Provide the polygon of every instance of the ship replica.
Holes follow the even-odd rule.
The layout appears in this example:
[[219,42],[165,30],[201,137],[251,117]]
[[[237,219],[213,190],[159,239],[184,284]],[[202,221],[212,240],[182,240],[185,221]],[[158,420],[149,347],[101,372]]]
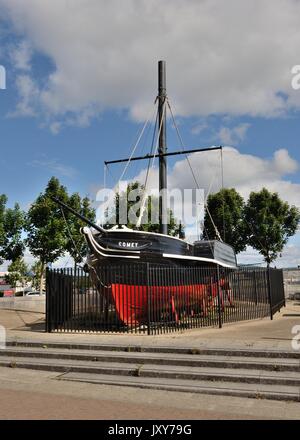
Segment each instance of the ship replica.
[[166,68],[165,61],[158,61],[158,95],[156,99],[158,106],[157,110],[158,132],[158,150],[156,154],[148,154],[144,156],[105,162],[106,165],[114,163],[127,162],[131,160],[146,160],[158,158],[159,162],[159,233],[143,231],[129,228],[125,225],[117,225],[107,229],[89,220],[61,201],[53,198],[56,203],[82,220],[87,225],[80,230],[85,236],[89,251],[85,267],[89,272],[100,294],[109,297],[109,302],[113,304],[120,320],[125,324],[140,325],[147,314],[149,295],[152,295],[152,304],[159,304],[158,308],[163,308],[170,299],[171,294],[174,309],[174,294],[177,298],[189,298],[203,296],[209,285],[211,296],[216,296],[218,287],[215,279],[209,275],[206,282],[193,281],[183,277],[166,277],[158,277],[153,281],[149,281],[145,264],[152,267],[175,268],[184,273],[187,268],[203,267],[208,269],[237,268],[235,252],[231,246],[219,240],[199,240],[191,244],[181,238],[168,235],[168,212],[167,199],[164,195],[167,189],[167,157],[181,154],[185,155],[202,151],[209,151],[223,148],[218,147],[171,152],[167,152],[166,137],[166,109],[167,105],[166,80]]

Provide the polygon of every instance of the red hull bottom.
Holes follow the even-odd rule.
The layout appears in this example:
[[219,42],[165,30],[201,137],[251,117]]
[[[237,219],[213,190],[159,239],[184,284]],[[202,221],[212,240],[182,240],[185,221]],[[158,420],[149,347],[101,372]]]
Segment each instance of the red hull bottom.
[[[145,286],[121,284],[111,284],[111,291],[117,314],[120,321],[129,326],[135,326],[145,324],[149,321],[154,322],[160,320],[161,315],[168,314],[170,319],[179,322],[181,313],[189,316],[193,316],[197,313],[201,313],[205,316],[208,312],[209,308],[215,303],[215,300],[218,296],[218,283],[212,283],[210,284],[202,284],[171,286]],[[220,281],[220,294],[221,304],[223,307],[223,300],[224,282]],[[232,306],[231,292],[226,291],[228,300]],[[148,301],[151,305],[149,309]]]

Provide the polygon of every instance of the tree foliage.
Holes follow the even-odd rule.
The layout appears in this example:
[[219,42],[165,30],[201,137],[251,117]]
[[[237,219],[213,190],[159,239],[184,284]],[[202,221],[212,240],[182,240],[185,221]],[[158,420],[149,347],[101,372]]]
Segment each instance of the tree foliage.
[[229,244],[234,248],[236,253],[238,253],[246,249],[246,244],[244,222],[244,201],[242,197],[234,188],[228,189],[225,188],[216,193],[209,195],[207,201],[207,208],[205,213],[203,239],[219,239],[217,232],[213,224],[213,221],[223,241]]
[[[87,224],[81,220],[73,214],[68,212],[64,212],[65,217],[66,221],[65,225],[67,229],[66,244],[65,248],[69,253],[72,257],[76,263],[81,263],[83,259],[87,253],[87,247],[86,242],[84,236],[80,233],[80,229]],[[71,207],[79,213],[91,221],[95,222],[95,210],[91,207],[91,203],[89,198],[85,197],[81,199],[78,193],[74,193],[69,199],[68,203],[70,207]]]
[[32,266],[30,270],[30,279],[31,277],[33,287],[35,290],[39,290],[40,288],[40,282],[41,278],[44,278],[45,274],[45,268],[42,263],[38,260],[32,265]]
[[80,235],[80,228],[85,224],[74,215],[64,211],[50,197],[54,197],[69,205],[82,214],[91,220],[94,220],[95,214],[94,210],[90,207],[90,202],[88,198],[81,199],[77,192],[69,197],[66,188],[61,184],[57,178],[52,177],[48,183],[44,192],[39,195],[28,211],[26,225],[27,236],[26,243],[32,255],[38,259],[40,264],[39,275],[40,273],[40,290],[42,289],[43,283],[43,277],[46,265],[54,262],[68,251],[77,263],[82,261],[82,257],[86,255],[86,250],[84,237]]
[[38,258],[40,262],[44,265],[51,263],[58,259],[65,251],[66,240],[65,231],[65,223],[60,209],[56,203],[51,200],[50,196],[56,197],[65,203],[69,202],[66,188],[60,184],[57,178],[52,177],[49,182],[44,192],[39,195],[28,211],[26,224],[27,236],[26,242],[32,255]]
[[[137,228],[136,221],[140,214],[140,205],[145,189],[139,182],[133,182],[127,186],[127,190],[116,194],[114,202],[114,206],[107,210],[105,214],[106,220],[104,227],[109,228],[117,224],[118,225],[125,224],[128,228],[141,230],[142,231],[160,233],[158,218],[159,202],[158,197],[153,196],[149,196],[146,201],[141,223],[141,225]],[[182,224],[177,222],[171,209],[169,209],[168,212],[169,219],[168,224],[168,235],[173,236],[179,236],[184,239],[184,228]],[[125,212],[122,211],[126,208]]]
[[289,238],[296,232],[300,219],[300,212],[295,206],[291,206],[286,202],[280,199],[277,193],[271,193],[264,187],[260,192],[251,192],[247,203],[245,207],[245,222],[248,244],[261,253],[268,265],[278,257],[278,255],[283,249]]
[[3,193],[1,196],[0,194],[0,264],[2,264],[4,255],[3,254],[4,248],[6,244],[6,240],[5,223],[4,221],[5,217],[5,213],[7,198]]
[[25,216],[18,203],[15,204],[14,208],[6,208],[7,198],[5,195],[0,195],[0,264],[4,260],[8,260],[13,262],[18,259],[23,255],[24,249],[24,243],[21,235],[24,227],[25,221]]
[[21,283],[23,286],[28,279],[28,267],[22,258],[16,258],[8,267],[8,275],[6,275],[6,279],[7,283],[11,285],[12,287],[16,287],[18,283]]

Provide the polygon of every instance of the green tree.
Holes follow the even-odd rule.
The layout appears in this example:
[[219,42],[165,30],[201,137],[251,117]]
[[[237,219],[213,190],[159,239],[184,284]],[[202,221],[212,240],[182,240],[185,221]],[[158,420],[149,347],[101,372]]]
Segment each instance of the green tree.
[[40,282],[41,278],[45,276],[45,268],[39,260],[32,265],[32,266],[30,270],[31,274],[31,278],[33,286],[35,290],[40,290]]
[[3,259],[11,261],[15,261],[23,255],[24,249],[24,243],[21,236],[24,227],[25,221],[25,215],[16,202],[14,208],[6,208],[7,198],[5,195],[1,195],[0,198],[0,262],[3,262]]
[[[106,221],[104,227],[109,228],[116,225],[124,224],[123,220],[127,219],[125,225],[129,228],[149,232],[154,232],[159,233],[158,213],[159,205],[159,201],[157,197],[153,196],[148,197],[145,204],[145,209],[143,213],[141,225],[137,228],[136,220],[139,216],[140,212],[139,202],[142,201],[145,188],[138,182],[133,182],[127,186],[127,190],[116,194],[114,201],[114,206],[106,210],[105,215]],[[177,222],[171,209],[169,209],[168,212],[169,219],[168,228],[168,235],[173,236],[179,236],[184,239],[184,228],[182,224]],[[123,206],[128,208],[125,213],[122,212]],[[156,221],[151,222],[152,218]]]
[[26,242],[32,255],[39,259],[34,271],[37,275],[39,279],[39,290],[42,291],[46,265],[54,262],[67,252],[72,256],[76,263],[80,263],[87,252],[84,236],[80,234],[80,228],[86,224],[68,211],[63,209],[50,197],[55,197],[71,207],[90,220],[94,221],[95,217],[95,211],[90,205],[90,200],[86,197],[82,198],[76,193],[69,197],[66,188],[62,186],[57,178],[52,177],[49,182],[44,192],[40,194],[36,200],[31,206],[28,212],[26,222],[27,239]]
[[19,204],[17,202],[13,208],[6,209],[5,221],[6,239],[6,247],[4,253],[6,259],[13,262],[23,256],[25,246],[21,235],[25,224],[25,214],[20,208]]
[[65,222],[59,207],[49,196],[55,197],[61,200],[65,203],[68,203],[68,197],[66,188],[62,186],[57,178],[52,177],[49,182],[44,192],[40,194],[31,206],[27,214],[26,225],[27,236],[26,243],[31,253],[34,257],[38,258],[41,266],[40,275],[39,290],[42,292],[44,273],[47,263],[52,263],[65,253],[66,249],[66,237]]
[[[80,233],[80,229],[87,224],[81,220],[73,214],[68,212],[64,212],[63,214],[66,220],[65,228],[67,228],[66,235],[67,240],[65,248],[69,253],[72,257],[76,263],[81,263],[83,259],[87,254],[87,245],[84,236]],[[85,197],[81,199],[78,193],[74,193],[69,199],[68,204],[71,207],[76,211],[88,219],[94,222],[95,220],[95,210],[91,207],[91,203],[89,197]]]
[[21,283],[23,287],[25,283],[28,279],[28,267],[22,258],[16,258],[8,267],[8,274],[6,278],[7,283],[11,285],[12,287],[16,287],[18,283]]
[[233,188],[227,189],[225,188],[216,193],[208,195],[207,206],[204,219],[204,229],[203,238],[207,239],[217,239],[219,238],[216,230],[213,224],[214,223],[223,241],[231,245],[234,249],[236,253],[238,253],[246,249],[246,240],[244,222],[244,201],[241,195]]
[[295,234],[300,220],[300,212],[295,206],[291,206],[286,202],[280,199],[277,193],[271,193],[264,187],[260,192],[251,192],[247,203],[245,207],[245,223],[247,230],[248,244],[258,251],[262,254],[268,266],[275,260],[283,249],[289,238]]
[[3,262],[4,254],[4,248],[6,245],[6,240],[5,223],[4,218],[5,220],[5,212],[6,208],[7,198],[3,193],[1,196],[0,194],[0,264],[4,263]]

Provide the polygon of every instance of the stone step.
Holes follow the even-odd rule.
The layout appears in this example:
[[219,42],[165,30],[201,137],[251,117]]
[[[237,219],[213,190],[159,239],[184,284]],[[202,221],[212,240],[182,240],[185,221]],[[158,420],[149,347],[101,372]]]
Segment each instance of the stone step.
[[40,348],[36,349],[20,347],[8,348],[4,350],[0,350],[0,357],[5,355],[16,356],[35,357],[65,359],[101,361],[116,362],[125,362],[129,363],[134,362],[165,365],[199,366],[226,368],[239,368],[262,369],[272,371],[300,371],[300,360],[294,359],[274,358],[270,359],[266,358],[250,358],[234,356],[210,355],[190,355],[166,353],[162,356],[162,353],[145,353],[135,352],[131,353],[123,352],[91,351],[62,349],[58,350],[46,348]]
[[86,373],[129,376],[144,377],[153,377],[177,379],[181,379],[193,381],[210,381],[239,383],[260,384],[295,386],[300,389],[300,376],[298,372],[281,372],[258,370],[236,369],[228,369],[212,368],[180,366],[176,365],[157,365],[149,364],[133,363],[116,362],[112,363],[103,361],[99,362],[95,361],[65,359],[41,358],[33,357],[2,356],[0,359],[0,366],[15,368],[23,368],[49,371]]
[[181,347],[151,346],[116,344],[79,343],[57,342],[29,341],[7,341],[7,347],[23,347],[42,348],[44,347],[56,349],[64,349],[96,351],[104,351],[138,353],[160,353],[200,355],[214,355],[246,357],[284,358],[289,359],[300,359],[300,352],[294,350],[284,351],[280,350],[248,349],[209,348]]
[[113,378],[107,375],[85,373],[69,372],[61,376],[59,380],[64,380],[71,381],[120,386],[135,387],[146,389],[152,389],[170,391],[196,393],[227,396],[244,397],[262,399],[268,399],[286,401],[300,401],[300,388],[298,387],[276,385],[235,383],[221,382],[217,381],[213,382],[204,380],[198,381],[191,381],[179,379],[123,376],[114,376]]
[[265,358],[238,356],[210,355],[195,354],[195,355],[164,353],[114,352],[102,351],[98,350],[94,351],[62,349],[21,347],[13,347],[0,350],[0,359],[5,356],[13,358],[17,357],[54,359],[61,360],[104,362],[121,362],[128,363],[168,365],[213,368],[252,369],[270,371],[289,371],[300,372],[300,360],[296,359],[274,358],[271,359]]

